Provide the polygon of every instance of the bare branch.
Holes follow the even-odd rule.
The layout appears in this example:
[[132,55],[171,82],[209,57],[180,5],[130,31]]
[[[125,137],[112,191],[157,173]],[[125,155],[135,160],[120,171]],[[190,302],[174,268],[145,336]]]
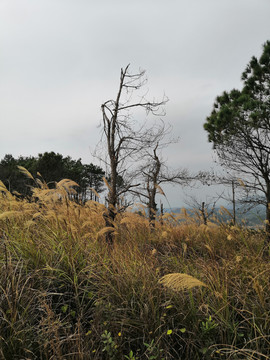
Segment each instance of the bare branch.
[[[145,110],[146,115],[150,113],[154,115],[166,115],[163,107],[169,99],[163,97],[163,101],[149,101],[145,99],[145,95],[141,96],[141,101],[132,102],[132,95],[134,91],[138,91],[146,82],[145,71],[141,70],[137,73],[132,74],[129,71],[130,64],[121,69],[120,75],[119,86],[115,100],[108,100],[101,105],[103,121],[103,135],[102,140],[105,148],[104,157],[100,156],[109,168],[108,180],[109,186],[107,199],[108,203],[108,210],[104,217],[107,226],[114,226],[114,221],[120,201],[120,197],[135,188],[138,188],[140,184],[132,182],[132,176],[128,175],[127,169],[132,166],[131,164],[138,160],[141,150],[151,146],[161,134],[159,128],[148,129],[144,123],[139,126],[134,123],[129,111],[138,108]],[[111,232],[107,240],[112,243]]]

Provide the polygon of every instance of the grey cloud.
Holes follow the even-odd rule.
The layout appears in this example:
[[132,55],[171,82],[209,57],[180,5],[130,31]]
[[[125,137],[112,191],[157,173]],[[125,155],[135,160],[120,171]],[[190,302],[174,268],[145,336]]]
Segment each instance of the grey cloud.
[[149,95],[159,98],[165,92],[171,101],[167,104],[167,115],[165,119],[173,125],[175,135],[180,137],[180,143],[166,153],[166,157],[173,166],[188,166],[192,169],[213,167],[211,145],[207,143],[207,137],[202,127],[206,117],[210,113],[215,97],[225,90],[241,86],[240,76],[252,55],[260,55],[262,45],[269,37],[269,24],[270,4],[269,0],[206,0],[202,1],[194,0],[140,0],[136,1],[126,0],[38,0],[1,0],[0,5],[0,116],[1,120],[0,157],[8,153],[27,155],[53,150],[89,161],[91,149],[100,136],[100,131],[97,127],[101,120],[100,103],[116,95],[120,68],[130,62],[132,70],[137,71],[140,66],[147,70]]

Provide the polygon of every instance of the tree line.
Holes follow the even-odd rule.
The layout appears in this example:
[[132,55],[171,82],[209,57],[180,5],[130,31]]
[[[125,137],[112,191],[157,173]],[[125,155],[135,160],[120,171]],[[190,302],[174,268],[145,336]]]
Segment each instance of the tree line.
[[33,180],[22,175],[18,167],[21,166],[25,168],[35,177],[39,177],[47,183],[49,187],[53,188],[56,182],[66,178],[74,181],[79,185],[76,189],[77,195],[77,200],[84,202],[87,200],[98,200],[96,193],[101,193],[104,189],[104,185],[103,178],[105,174],[104,170],[100,167],[92,164],[83,164],[81,160],[82,159],[74,160],[69,156],[65,157],[59,153],[51,152],[46,152],[35,157],[31,156],[20,156],[16,159],[10,154],[5,155],[3,159],[0,162],[0,178],[9,191],[19,197],[31,197],[31,186],[33,186]]

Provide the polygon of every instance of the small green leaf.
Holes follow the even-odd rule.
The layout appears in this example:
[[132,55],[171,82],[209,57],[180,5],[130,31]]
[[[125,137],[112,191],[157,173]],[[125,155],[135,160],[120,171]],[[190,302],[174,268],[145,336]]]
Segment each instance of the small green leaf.
[[94,297],[94,293],[90,291],[90,292],[87,293],[87,295],[88,299],[92,299]]
[[172,334],[172,330],[170,328],[167,332],[167,335],[171,335]]
[[68,307],[67,303],[65,306],[64,304],[61,308],[62,312],[65,313],[67,312]]
[[181,328],[180,331],[181,333],[185,333],[186,332],[186,328]]
[[208,349],[208,348],[205,347],[205,348],[200,349],[200,352],[205,355]]

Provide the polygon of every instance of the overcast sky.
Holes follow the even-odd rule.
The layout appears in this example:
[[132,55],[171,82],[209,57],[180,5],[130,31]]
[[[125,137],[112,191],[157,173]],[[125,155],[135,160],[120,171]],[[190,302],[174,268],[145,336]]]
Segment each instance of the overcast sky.
[[[270,39],[270,0],[92,0],[0,0],[0,159],[6,154],[29,156],[48,151],[54,151],[76,159],[81,158],[84,163],[95,162],[91,154],[100,136],[99,124],[101,119],[100,105],[108,99],[115,97],[118,85],[120,69],[130,63],[132,72],[141,68],[147,71],[149,93],[157,98],[167,95],[170,100],[166,107],[167,116],[164,120],[172,124],[174,136],[180,136],[180,142],[167,150],[168,166],[188,168],[192,171],[203,170],[213,167],[213,153],[202,124],[210,113],[216,96],[227,90],[241,87],[240,77],[251,57],[261,55],[263,42]],[[178,206],[181,196],[177,189],[167,189],[171,206]]]

